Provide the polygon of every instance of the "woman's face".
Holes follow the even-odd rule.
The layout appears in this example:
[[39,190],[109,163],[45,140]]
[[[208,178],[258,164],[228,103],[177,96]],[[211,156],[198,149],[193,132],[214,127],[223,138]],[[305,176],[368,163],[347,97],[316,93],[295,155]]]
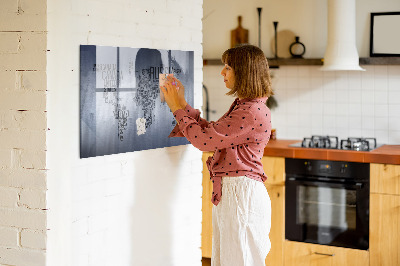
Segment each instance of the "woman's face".
[[233,69],[228,65],[226,63],[223,69],[222,68],[221,75],[223,76],[225,85],[227,88],[232,89],[234,88],[235,81],[235,77]]

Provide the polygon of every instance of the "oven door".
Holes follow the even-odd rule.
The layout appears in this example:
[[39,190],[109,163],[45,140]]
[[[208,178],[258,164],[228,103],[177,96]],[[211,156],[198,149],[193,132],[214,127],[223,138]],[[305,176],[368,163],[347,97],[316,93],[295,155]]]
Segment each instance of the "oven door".
[[286,176],[286,203],[285,212],[286,218],[285,229],[286,239],[296,241],[360,249],[367,250],[369,245],[369,187],[368,183],[354,183],[322,181],[317,179],[312,181],[304,178]]

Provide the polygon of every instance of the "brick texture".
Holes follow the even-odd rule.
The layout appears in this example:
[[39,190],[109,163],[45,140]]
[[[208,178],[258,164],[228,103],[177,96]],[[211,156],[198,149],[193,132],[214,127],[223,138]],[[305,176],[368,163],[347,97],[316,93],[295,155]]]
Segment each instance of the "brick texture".
[[34,1],[24,0],[1,0],[0,6],[0,140],[0,265],[46,265],[46,240],[47,219],[46,204],[46,133],[47,129],[46,96],[47,83],[46,79],[47,51],[47,1],[43,0]]

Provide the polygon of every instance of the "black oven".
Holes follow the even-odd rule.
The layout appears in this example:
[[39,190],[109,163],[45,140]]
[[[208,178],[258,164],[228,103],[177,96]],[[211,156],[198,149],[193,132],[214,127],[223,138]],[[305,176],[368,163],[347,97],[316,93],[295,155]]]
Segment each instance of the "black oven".
[[343,247],[367,250],[369,245],[369,164],[365,163],[298,159],[287,158],[285,162],[286,175],[285,222],[285,236],[288,240]]

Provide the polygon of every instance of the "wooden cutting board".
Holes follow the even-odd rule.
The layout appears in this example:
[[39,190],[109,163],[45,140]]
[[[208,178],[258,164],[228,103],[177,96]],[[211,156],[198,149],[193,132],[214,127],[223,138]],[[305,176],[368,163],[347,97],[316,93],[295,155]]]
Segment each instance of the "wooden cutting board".
[[248,43],[249,37],[249,32],[248,30],[243,28],[241,24],[242,18],[241,16],[238,16],[238,27],[235,29],[231,31],[231,48],[235,47],[239,44],[241,44]]

